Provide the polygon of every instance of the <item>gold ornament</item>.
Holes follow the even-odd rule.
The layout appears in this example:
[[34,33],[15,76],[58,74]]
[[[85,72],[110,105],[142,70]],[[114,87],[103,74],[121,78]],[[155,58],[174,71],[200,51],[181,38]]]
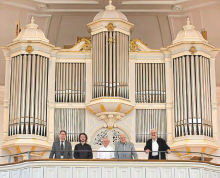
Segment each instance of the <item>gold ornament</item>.
[[107,31],[113,31],[116,26],[113,26],[113,23],[109,23],[108,26],[105,27],[109,30]]
[[83,38],[81,40],[77,40],[79,41],[73,45],[75,46],[71,47],[73,48],[77,45],[83,41],[85,42],[81,50],[83,51],[87,51],[91,50],[91,45],[92,47],[91,42],[91,41],[87,39]]
[[195,46],[192,46],[189,51],[189,53],[190,51],[193,56],[197,51]]
[[146,46],[147,47],[148,47],[145,43],[138,38],[137,38],[133,40],[130,40],[130,51],[139,51],[138,45],[137,42],[139,42]]
[[115,39],[111,37],[112,38],[108,38],[108,43],[114,43],[115,41]]
[[28,45],[26,49],[26,53],[27,51],[30,55],[31,54],[33,50],[32,46]]

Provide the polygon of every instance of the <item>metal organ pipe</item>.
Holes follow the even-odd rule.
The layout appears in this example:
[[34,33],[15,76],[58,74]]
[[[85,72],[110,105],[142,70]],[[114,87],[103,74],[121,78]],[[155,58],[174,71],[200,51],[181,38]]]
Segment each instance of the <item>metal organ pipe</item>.
[[158,63],[154,64],[150,63],[136,63],[135,66],[135,75],[136,80],[135,87],[136,93],[135,97],[136,103],[164,103],[166,98],[166,93],[165,95],[166,90],[165,85],[165,67],[164,69],[165,64],[163,63]]
[[66,130],[68,134],[66,140],[72,142],[78,142],[78,135],[83,132],[85,131],[85,109],[72,109],[62,108],[59,108],[55,109],[54,128],[54,140],[58,140],[59,138],[60,130]]
[[55,101],[58,102],[76,102],[80,103],[85,102],[85,89],[86,85],[85,82],[86,72],[86,68],[85,63],[56,63],[55,85]]
[[19,134],[34,134],[43,136],[47,135],[46,131],[47,109],[47,102],[48,80],[48,58],[39,55],[29,54],[24,54],[17,56],[13,57],[11,61],[11,75],[10,94],[9,129],[8,136]]
[[207,136],[212,137],[212,124],[211,101],[211,93],[210,86],[211,88],[210,77],[210,59],[206,58],[202,56],[190,55],[180,57],[173,59],[173,64],[174,96],[174,106],[175,128],[175,133],[176,137],[187,135],[203,135]]
[[150,130],[153,128],[155,128],[156,129],[158,133],[158,137],[162,138],[166,140],[166,117],[166,110],[162,109],[137,109],[136,112],[136,142],[139,143],[144,143],[149,139],[151,138],[150,134]]
[[93,98],[103,97],[107,96],[114,97],[119,97],[128,98],[128,51],[128,45],[129,36],[117,31],[108,31],[104,32],[101,32],[92,36],[93,46],[92,50],[93,56],[92,55],[93,61]]

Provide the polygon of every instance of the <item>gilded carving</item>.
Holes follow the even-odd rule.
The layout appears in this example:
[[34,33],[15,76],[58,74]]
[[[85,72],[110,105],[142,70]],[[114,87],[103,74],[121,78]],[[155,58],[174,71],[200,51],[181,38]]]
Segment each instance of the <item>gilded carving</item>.
[[131,113],[134,108],[131,108],[130,110],[125,113],[126,116],[127,114]]
[[137,42],[139,42],[146,46],[147,47],[148,47],[144,42],[137,38],[133,40],[130,40],[130,51],[139,51],[139,48]]
[[93,114],[97,114],[89,107],[86,108]]
[[109,23],[108,26],[105,27],[109,30],[107,31],[113,31],[116,26],[113,25],[113,23]]
[[116,112],[120,112],[122,105],[120,103],[115,111]]
[[26,49],[26,53],[27,51],[30,55],[31,54],[33,50],[32,46],[28,45]]
[[108,38],[108,43],[114,43],[115,41],[115,39],[113,38]]
[[81,50],[86,51],[92,50],[91,49],[91,45],[92,47],[91,42],[91,41],[87,39],[83,38],[81,40],[77,40],[79,41],[73,45],[75,46],[71,47],[73,48],[83,41],[85,42]]
[[189,51],[189,53],[190,51],[192,55],[196,53],[197,51],[195,46],[192,46]]
[[103,104],[102,105],[101,103],[100,108],[102,112],[106,112],[106,110]]

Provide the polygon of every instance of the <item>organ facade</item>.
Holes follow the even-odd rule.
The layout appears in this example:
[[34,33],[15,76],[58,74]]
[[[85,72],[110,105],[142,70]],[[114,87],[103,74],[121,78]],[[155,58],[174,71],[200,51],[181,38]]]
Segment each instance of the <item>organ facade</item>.
[[[117,10],[110,2],[105,10],[97,14],[91,23],[86,25],[91,35],[91,40],[81,39],[70,49],[62,49],[51,44],[44,34],[32,20],[19,34],[12,43],[2,48],[6,61],[6,73],[4,111],[4,141],[2,148],[10,154],[15,154],[30,151],[39,151],[32,154],[32,158],[42,158],[47,157],[46,151],[51,149],[52,142],[58,138],[60,129],[67,131],[67,140],[74,145],[79,142],[78,135],[83,132],[87,133],[89,138],[88,142],[92,145],[93,150],[97,150],[101,145],[102,138],[107,136],[112,146],[119,140],[119,134],[127,135],[128,140],[135,144],[136,150],[142,151],[146,142],[150,137],[150,129],[155,128],[158,132],[158,136],[166,140],[171,148],[175,153],[167,159],[189,159],[194,155],[185,154],[180,151],[191,151],[212,154],[220,147],[216,143],[218,134],[217,125],[217,112],[215,68],[215,60],[218,50],[202,37],[201,33],[195,30],[188,18],[186,24],[171,45],[160,49],[151,49],[139,39],[130,39],[134,24],[130,23],[125,15]],[[139,158],[148,158],[144,153],[139,153]],[[28,154],[22,154],[19,159],[24,159]]]

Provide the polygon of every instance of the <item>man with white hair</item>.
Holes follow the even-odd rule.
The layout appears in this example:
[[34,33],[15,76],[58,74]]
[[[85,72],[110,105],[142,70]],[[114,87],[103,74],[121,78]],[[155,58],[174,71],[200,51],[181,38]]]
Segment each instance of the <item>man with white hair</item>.
[[138,159],[138,156],[133,143],[129,142],[127,142],[127,138],[125,134],[121,134],[120,137],[120,142],[116,142],[115,145],[115,159]]
[[113,149],[109,144],[109,139],[106,137],[104,137],[102,141],[103,145],[103,146],[98,149],[97,158],[98,159],[114,159],[114,154]]
[[147,154],[149,154],[149,159],[159,159],[159,153],[156,151],[165,151],[160,153],[161,155],[161,159],[166,159],[166,157],[165,150],[168,154],[169,153],[171,152],[170,148],[166,143],[166,141],[161,138],[157,138],[157,133],[156,129],[151,129],[151,138],[153,139],[149,139],[146,143],[146,145],[144,149]]

